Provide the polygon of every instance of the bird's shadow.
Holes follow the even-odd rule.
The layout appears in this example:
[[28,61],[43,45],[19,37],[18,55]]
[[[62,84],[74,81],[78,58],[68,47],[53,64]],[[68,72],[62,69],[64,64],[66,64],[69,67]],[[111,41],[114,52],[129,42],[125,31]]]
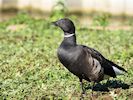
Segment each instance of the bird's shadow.
[[[114,88],[115,89],[120,88],[125,89],[129,89],[129,86],[131,86],[127,84],[122,81],[118,80],[109,80],[105,83],[97,83],[93,88],[93,91],[98,91],[105,92],[109,92],[109,88]],[[93,87],[91,86],[90,85],[86,87],[86,89],[90,89]]]

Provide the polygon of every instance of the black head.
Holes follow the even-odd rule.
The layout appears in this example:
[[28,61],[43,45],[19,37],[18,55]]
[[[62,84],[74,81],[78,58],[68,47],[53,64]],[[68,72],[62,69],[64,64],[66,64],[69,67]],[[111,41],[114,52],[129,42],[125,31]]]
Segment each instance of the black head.
[[59,20],[51,23],[55,24],[53,25],[60,27],[64,32],[65,33],[69,33],[70,34],[75,33],[75,27],[73,23],[70,19],[66,18],[64,18]]

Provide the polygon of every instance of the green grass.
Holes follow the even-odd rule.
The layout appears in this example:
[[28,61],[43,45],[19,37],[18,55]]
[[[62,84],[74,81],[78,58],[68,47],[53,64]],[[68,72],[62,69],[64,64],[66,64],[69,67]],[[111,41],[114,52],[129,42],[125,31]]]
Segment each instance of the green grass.
[[[63,38],[63,32],[60,30],[50,25],[50,19],[35,19],[30,17],[26,15],[19,15],[14,18],[5,22],[0,22],[0,89],[0,96],[1,94],[0,100],[5,100],[3,99],[12,100],[29,100],[52,99],[50,100],[57,99],[61,99],[66,100],[70,99],[75,100],[79,99],[81,90],[78,78],[73,75],[66,69],[60,63],[57,58],[56,51],[61,42]],[[77,30],[77,40],[79,44],[83,44],[88,46],[93,47],[101,52],[104,56],[118,64],[127,70],[129,73],[110,80],[116,81],[114,80],[120,80],[122,83],[130,85],[133,84],[133,30],[126,31],[122,30],[114,31],[103,30],[103,31],[84,29],[78,28],[81,26],[77,24],[78,29]],[[129,89],[115,88],[110,88],[110,92],[101,92],[95,91],[94,94],[97,95],[95,98],[102,99],[106,100],[106,98],[112,98],[116,100],[131,100],[133,97],[133,89],[131,85]],[[90,97],[91,90],[87,88],[85,99],[88,100]],[[11,28],[8,27],[16,25],[15,27],[19,27],[19,25],[23,25],[19,28],[14,30]],[[109,95],[115,91],[117,95],[111,96]],[[115,83],[110,83],[110,85],[117,85],[117,83],[113,82]],[[91,84],[85,81],[86,86]],[[102,81],[101,84],[106,84],[106,81]],[[119,81],[118,82],[120,85]]]

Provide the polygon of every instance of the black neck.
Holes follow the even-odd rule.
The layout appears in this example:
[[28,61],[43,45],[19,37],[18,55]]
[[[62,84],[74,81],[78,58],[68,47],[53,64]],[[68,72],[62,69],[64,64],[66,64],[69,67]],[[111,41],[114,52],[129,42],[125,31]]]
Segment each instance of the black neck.
[[75,46],[76,44],[76,35],[75,34],[69,37],[64,37],[64,39],[62,43],[64,44],[62,45]]

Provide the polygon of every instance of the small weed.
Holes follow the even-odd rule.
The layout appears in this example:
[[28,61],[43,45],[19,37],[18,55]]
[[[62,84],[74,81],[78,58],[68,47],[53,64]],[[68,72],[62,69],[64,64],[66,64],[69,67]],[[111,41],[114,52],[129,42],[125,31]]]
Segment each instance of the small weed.
[[[0,59],[0,95],[1,95],[0,99],[15,100],[28,99],[26,100],[43,99],[73,99],[71,100],[79,99],[81,91],[79,80],[60,64],[57,58],[56,53],[57,49],[61,42],[63,34],[61,34],[62,32],[51,26],[49,20],[39,19],[35,19],[25,14],[21,14],[16,16],[16,17],[5,22],[0,22]],[[106,81],[101,82],[101,85],[107,84],[111,84],[113,86],[119,85],[121,86],[115,93],[115,89],[111,89],[111,93],[116,97],[111,96],[109,92],[101,92],[95,91],[96,98],[105,98],[109,97],[118,100],[118,99],[122,100],[126,100],[132,98],[133,90],[132,88],[122,89],[122,84],[126,84],[131,85],[133,82],[133,30],[127,31],[107,31],[106,29],[104,33],[100,31],[86,29],[84,30],[77,29],[78,33],[77,38],[78,43],[93,47],[100,52],[109,59],[120,65],[128,71],[128,74],[122,75],[124,76],[120,76],[115,80],[120,80],[119,83],[106,83]],[[104,16],[103,19],[100,19],[100,25],[106,26],[108,22],[106,16]],[[86,94],[85,99],[89,99],[91,91],[92,90],[88,89]],[[8,30],[9,26],[16,26],[16,31]],[[19,25],[24,25],[22,28],[18,28]],[[77,24],[77,27],[80,27],[80,25]],[[85,84],[89,84],[87,81]]]

